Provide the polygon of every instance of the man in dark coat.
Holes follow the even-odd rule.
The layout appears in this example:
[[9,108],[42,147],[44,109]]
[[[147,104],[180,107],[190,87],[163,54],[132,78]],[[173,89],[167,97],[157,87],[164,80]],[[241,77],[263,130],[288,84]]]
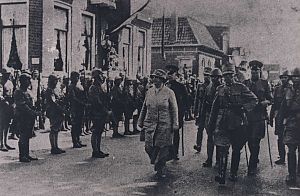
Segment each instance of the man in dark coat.
[[[201,119],[200,120],[200,124],[204,124],[205,130],[206,128],[207,138],[207,160],[203,163],[203,167],[212,167],[212,161],[214,149],[213,133],[212,130],[208,129],[208,124],[209,118],[211,111],[211,109],[215,95],[217,87],[221,85],[222,83],[222,73],[220,69],[216,68],[211,71],[211,83],[206,87],[205,91],[205,95],[204,95],[200,113],[199,115]],[[218,152],[216,149],[216,157],[218,157]],[[218,166],[218,161],[216,161],[216,166]]]
[[248,113],[248,118],[249,124],[247,128],[248,130],[248,145],[250,152],[250,156],[248,168],[248,175],[254,175],[257,169],[257,165],[259,161],[260,142],[263,137],[264,139],[266,128],[266,122],[268,119],[267,106],[271,104],[273,98],[271,93],[271,89],[270,85],[268,81],[261,78],[261,70],[264,64],[259,61],[255,60],[248,63],[251,69],[251,78],[244,81],[244,84],[258,97],[259,103],[254,110]]
[[187,91],[184,84],[180,83],[181,82],[176,81],[179,68],[177,66],[173,65],[169,65],[165,67],[168,71],[168,81],[166,85],[171,89],[173,90],[175,94],[178,107],[178,115],[179,125],[179,129],[174,130],[173,145],[173,159],[175,160],[179,160],[178,155],[180,137],[179,130],[183,127],[184,119],[184,114],[187,107],[188,96]]
[[105,123],[108,115],[108,111],[107,106],[105,102],[105,94],[101,86],[104,80],[102,71],[98,69],[96,69],[92,71],[92,77],[94,80],[92,85],[90,86],[89,91],[89,102],[91,105],[91,111],[90,109],[91,114],[91,118],[93,126],[92,127],[92,131],[91,142],[93,151],[92,153],[92,157],[95,158],[104,158],[110,155],[107,153],[102,152],[100,148],[101,142],[101,137],[104,130]]
[[205,67],[204,70],[204,82],[197,85],[194,102],[194,113],[196,121],[195,122],[198,127],[196,143],[196,145],[194,145],[194,149],[198,152],[200,152],[201,151],[203,135],[204,126],[204,122],[200,122],[201,118],[200,114],[202,107],[203,100],[205,93],[206,88],[210,83],[211,82],[210,77],[210,73],[212,69],[209,67]]
[[284,138],[283,140],[284,144],[286,144],[288,148],[288,171],[289,175],[286,177],[286,181],[287,185],[295,186],[297,178],[296,172],[297,168],[297,158],[296,151],[298,147],[298,175],[300,175],[300,163],[299,159],[300,137],[300,133],[299,129],[300,125],[300,68],[295,68],[291,74],[291,79],[293,83],[292,88],[288,88],[285,95],[281,108],[283,114],[283,118],[285,122]]
[[280,118],[279,118],[281,114],[279,114],[280,108],[284,97],[287,90],[287,88],[291,88],[291,86],[289,83],[289,74],[288,70],[285,70],[280,76],[281,84],[275,87],[274,92],[274,101],[271,108],[270,115],[270,124],[272,127],[274,123],[273,122],[275,117],[275,133],[278,137],[277,144],[279,155],[279,159],[274,163],[280,165],[284,165],[285,163],[285,154],[286,156],[285,146],[283,142],[284,125]]
[[29,140],[33,135],[33,130],[36,116],[40,115],[41,113],[35,110],[34,106],[33,105],[33,98],[28,91],[28,87],[30,86],[30,82],[31,76],[29,73],[26,72],[21,74],[19,78],[20,86],[19,88],[15,90],[14,95],[14,99],[16,106],[17,131],[18,129],[19,131],[19,143],[18,141],[19,149],[19,161],[22,162],[29,162],[33,160],[37,160],[37,158],[34,158],[29,155]]

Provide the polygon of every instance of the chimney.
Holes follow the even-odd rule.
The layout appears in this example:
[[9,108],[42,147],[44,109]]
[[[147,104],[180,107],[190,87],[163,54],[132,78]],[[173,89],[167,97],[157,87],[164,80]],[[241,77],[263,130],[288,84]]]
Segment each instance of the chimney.
[[228,54],[229,48],[229,42],[230,38],[229,35],[229,31],[224,31],[222,34],[222,52],[223,50],[224,54]]
[[178,19],[176,13],[176,11],[173,11],[171,15],[170,22],[170,35],[169,39],[170,43],[175,43],[177,40],[178,23]]

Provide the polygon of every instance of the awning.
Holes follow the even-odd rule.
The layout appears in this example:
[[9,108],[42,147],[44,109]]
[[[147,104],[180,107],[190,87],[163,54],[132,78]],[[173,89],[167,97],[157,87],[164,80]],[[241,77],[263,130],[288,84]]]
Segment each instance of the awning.
[[116,0],[90,0],[90,4],[99,6],[100,7],[107,7],[112,9],[116,9]]

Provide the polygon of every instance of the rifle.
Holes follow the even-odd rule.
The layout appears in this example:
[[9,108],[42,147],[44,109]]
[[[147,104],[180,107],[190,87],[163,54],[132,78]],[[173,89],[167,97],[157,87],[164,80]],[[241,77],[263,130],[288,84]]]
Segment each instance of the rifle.
[[[43,106],[42,108],[41,93],[41,72],[39,68],[38,71],[38,79],[37,94],[37,98],[36,107],[37,111],[42,111]],[[39,116],[38,117],[38,125],[39,129],[44,129],[44,121],[43,114]]]

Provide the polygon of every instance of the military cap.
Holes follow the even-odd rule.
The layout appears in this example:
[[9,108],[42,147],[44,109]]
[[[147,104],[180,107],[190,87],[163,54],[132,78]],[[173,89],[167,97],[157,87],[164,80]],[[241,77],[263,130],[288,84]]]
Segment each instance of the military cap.
[[19,75],[19,80],[22,81],[24,81],[26,79],[31,79],[31,72],[30,74],[29,70],[22,70],[21,73],[20,77]]
[[58,80],[58,77],[56,75],[52,74],[50,74],[48,78],[48,82],[49,82],[52,81],[50,82]]
[[156,77],[160,78],[164,80],[166,80],[167,76],[167,74],[164,70],[160,69],[158,69],[154,70],[154,71],[150,76],[151,78]]
[[222,74],[222,73],[220,69],[219,68],[215,68],[211,71],[210,75],[213,76],[220,76],[221,78]]
[[261,70],[262,66],[263,68],[263,63],[257,60],[252,60],[254,61],[250,61],[249,64],[251,70]]
[[291,75],[292,76],[300,76],[300,68],[297,67],[293,69]]
[[92,70],[91,76],[93,77],[91,78],[94,78],[98,76],[103,74],[103,72],[99,69],[95,68],[97,69]]
[[235,74],[235,66],[232,64],[226,64],[222,66],[222,69],[223,75],[228,74]]
[[171,64],[172,65],[167,65],[165,68],[169,71],[177,72],[179,69],[179,67],[175,65]]
[[287,70],[283,71],[280,75],[280,77],[283,76],[289,76],[290,74],[289,70]]
[[204,75],[208,75],[209,76],[211,74],[212,68],[210,67],[204,67]]
[[119,75],[115,76],[114,80],[121,80],[123,78]]
[[72,71],[70,75],[70,78],[75,78],[80,76],[80,74],[76,71]]

